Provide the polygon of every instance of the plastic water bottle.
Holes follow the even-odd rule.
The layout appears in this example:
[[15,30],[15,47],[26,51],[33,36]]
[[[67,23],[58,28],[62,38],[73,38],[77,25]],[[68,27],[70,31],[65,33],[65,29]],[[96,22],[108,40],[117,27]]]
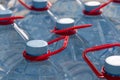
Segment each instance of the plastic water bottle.
[[119,15],[120,11],[120,1],[118,0],[114,0],[107,6],[106,7],[104,10],[104,15],[110,18],[111,21],[112,19],[112,23],[113,21],[116,25],[117,24],[119,23],[120,25],[120,13]]
[[[49,14],[52,13],[48,10],[50,6],[50,3],[47,2],[47,0],[38,1],[34,0],[32,2],[32,6],[28,8],[29,13],[27,13],[24,19],[18,22],[18,25],[28,33],[32,39],[40,39],[47,40],[50,36],[50,29],[53,28],[54,24],[55,26],[55,23],[51,15]],[[23,2],[21,1],[23,0],[19,0],[21,4],[25,7],[25,6],[29,6]]]
[[[90,79],[91,80],[93,80],[95,78],[93,74],[90,73],[93,73],[89,71],[91,70],[87,67],[82,58],[82,51],[89,46],[88,42],[81,36],[77,34],[76,30],[75,29],[90,27],[91,25],[92,24],[87,24],[79,26],[74,26],[74,22],[75,22],[73,19],[69,18],[60,18],[62,19],[58,19],[56,23],[56,28],[51,32],[55,33],[51,36],[50,40],[55,38],[59,36],[69,36],[69,39],[68,44],[66,49],[64,50],[59,54],[52,56],[51,59],[53,62],[57,64],[58,63],[67,74],[70,75],[71,79],[73,80],[77,80],[81,77],[83,77],[83,80],[88,80],[88,76]],[[57,49],[61,46],[62,46],[63,41],[62,41],[55,43],[56,44],[50,46],[51,51],[52,50]]]
[[[13,10],[13,11],[15,15],[25,15],[28,11],[27,9],[26,10],[24,6],[21,6],[21,4],[20,4],[21,0],[11,0],[9,2],[7,2],[6,7],[7,9],[10,9]],[[32,5],[33,3],[32,4],[33,0],[22,0],[23,1],[25,2],[25,4]],[[55,0],[50,0],[50,3],[54,3],[55,2]],[[45,1],[45,0],[39,0],[39,1]],[[2,0],[5,1],[5,0]],[[19,1],[20,1],[20,2]]]
[[58,17],[59,18],[68,17],[72,18],[76,20],[80,15],[81,17],[81,12],[82,6],[81,2],[78,0],[57,0],[52,6],[50,10],[54,13],[54,15]]
[[19,80],[17,79],[22,80],[71,80],[69,79],[65,79],[64,75],[62,74],[64,74],[63,70],[62,72],[58,65],[54,64],[49,58],[51,56],[58,53],[58,50],[53,52],[48,51],[48,46],[49,48],[48,44],[50,43],[43,40],[31,40],[27,42],[26,45],[25,51],[23,53],[24,58],[22,58],[22,61],[18,63],[17,64],[2,80]]
[[[115,25],[112,24],[107,18],[102,15],[102,11],[99,10],[101,6],[105,5],[103,3],[102,5],[97,1],[89,1],[85,3],[84,4],[85,10],[83,10],[83,16],[79,19],[76,21],[76,25],[84,24],[88,24],[89,23],[93,25],[92,27],[80,30],[81,31],[78,31],[79,34],[83,34],[81,35],[87,40],[91,47],[92,46],[98,45],[106,43],[118,42],[120,40],[119,38],[119,34],[117,34],[117,30],[115,29]],[[96,59],[104,59],[104,55],[105,56],[107,52],[109,53],[115,49],[113,48],[109,49],[108,49],[100,51],[100,53],[99,54],[95,54],[93,59],[95,59],[96,62]]]
[[23,17],[19,17],[15,16],[17,17],[12,16],[12,11],[8,10],[0,10],[0,38],[1,36],[0,41],[0,45],[1,43],[0,50],[0,56],[1,54],[0,59],[0,78],[4,77],[2,76],[4,75],[8,72],[9,72],[10,69],[16,65],[16,63],[17,63],[21,60],[21,56],[22,57],[20,53],[23,51],[24,47],[24,41],[17,32],[14,27],[15,25],[14,20],[17,19],[21,18]]
[[[116,55],[112,54],[114,55],[111,54],[111,56],[106,56],[106,58],[104,60],[104,65],[103,63],[100,71],[99,71],[94,64],[89,58],[88,56],[87,56],[89,52],[90,55],[90,52],[104,50],[102,49],[106,49],[114,47],[120,47],[120,43],[114,43],[110,44],[105,44],[97,46],[92,47],[87,49],[83,52],[83,57],[86,62],[91,69],[96,75],[99,79],[100,80],[104,80],[102,79],[107,80],[120,80],[120,70],[119,72],[120,68],[120,64],[119,59],[120,61],[120,55]],[[99,52],[95,53],[98,54],[99,54]],[[109,52],[108,54],[110,54]]]

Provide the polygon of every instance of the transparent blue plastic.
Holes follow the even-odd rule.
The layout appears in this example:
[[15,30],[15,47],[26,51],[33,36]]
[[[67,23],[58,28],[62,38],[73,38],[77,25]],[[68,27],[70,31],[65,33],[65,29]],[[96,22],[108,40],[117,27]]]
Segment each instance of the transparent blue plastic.
[[116,24],[120,24],[120,13],[119,15],[120,11],[120,3],[117,3],[113,2],[111,3],[107,6],[106,7],[105,9],[104,7],[104,15],[110,19],[110,20]]
[[53,28],[55,24],[51,17],[47,11],[43,12],[30,11],[23,20],[19,21],[18,24],[21,28],[27,32],[32,39],[39,39],[48,40],[48,38],[49,38],[51,34],[50,33],[51,28]]
[[0,38],[1,36],[0,41],[0,45],[1,43],[0,50],[0,56],[1,54],[0,59],[0,76],[5,74],[9,72],[10,68],[11,69],[21,60],[22,54],[21,54],[24,49],[24,42],[22,38],[20,36],[15,30],[13,26],[15,25],[8,25],[6,26],[0,26]]
[[[79,80],[79,79],[81,76],[83,80],[88,80],[89,77],[89,80],[95,80],[96,78],[94,74],[92,73],[87,65],[88,64],[85,64],[82,58],[82,53],[85,48],[89,47],[89,45],[87,41],[81,36],[76,33],[77,34],[70,35],[70,36],[67,48],[65,50],[58,54],[51,57],[51,60],[55,63],[57,64],[58,63],[62,68],[65,72],[65,76],[66,74],[69,75],[71,80]],[[58,49],[61,45],[62,47],[63,41],[61,41],[56,43],[55,44],[50,46],[50,49],[53,50]],[[61,35],[57,35],[55,34],[49,39],[53,39]]]
[[31,62],[24,59],[16,65],[8,74],[9,75],[7,75],[1,80],[65,80],[64,77],[65,76],[61,74],[64,72],[60,71],[59,72],[60,68],[59,70],[58,67],[53,63],[49,60],[40,62]]
[[[87,23],[93,24],[93,26],[89,28],[83,29],[77,32],[80,34],[82,34],[82,35],[87,41],[90,45],[90,46],[94,46],[107,43],[119,42],[120,38],[119,39],[119,35],[116,29],[115,30],[115,25],[110,22],[112,21],[110,21],[105,17],[102,15],[95,16],[91,16],[83,15],[81,18],[76,21],[76,25],[85,24],[89,24]],[[115,52],[119,50],[119,49],[117,50],[117,48],[110,48],[112,49],[108,49],[100,51],[99,50],[99,54],[94,54],[94,57],[93,55],[92,60],[97,61],[99,64],[101,60],[102,62],[100,63],[104,63],[105,56],[106,57],[112,54],[115,54],[116,54]],[[114,51],[115,51],[114,53],[113,51]],[[118,54],[119,54],[118,52],[117,55]]]
[[52,6],[50,10],[53,12],[56,17],[61,18],[68,17],[72,18],[76,20],[76,19],[80,17],[78,16],[81,16],[81,13],[82,5],[80,1],[78,3],[77,0],[57,0]]

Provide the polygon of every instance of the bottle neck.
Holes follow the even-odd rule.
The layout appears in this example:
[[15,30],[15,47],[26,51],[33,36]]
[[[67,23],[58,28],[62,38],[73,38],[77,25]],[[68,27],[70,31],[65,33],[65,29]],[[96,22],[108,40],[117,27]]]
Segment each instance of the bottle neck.
[[93,17],[93,15],[89,15],[83,14],[84,17],[93,18],[101,18],[102,14],[98,15],[94,15]]
[[106,72],[106,74],[114,77],[120,77],[120,75],[112,74]]
[[48,10],[44,11],[32,11],[31,9],[30,13],[33,14],[43,14],[47,13]]
[[3,30],[8,31],[5,33],[9,33],[9,31],[14,30],[14,28],[12,24],[10,25],[0,25],[0,31],[5,31]]
[[85,10],[83,10],[83,15],[89,16],[93,16],[91,17],[96,16],[100,16],[102,13],[102,11],[98,11],[93,13],[91,13]]

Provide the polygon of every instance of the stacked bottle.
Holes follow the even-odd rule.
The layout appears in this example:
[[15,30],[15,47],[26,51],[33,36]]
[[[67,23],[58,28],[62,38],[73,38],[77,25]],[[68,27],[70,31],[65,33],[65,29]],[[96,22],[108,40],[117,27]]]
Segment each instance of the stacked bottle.
[[[102,67],[102,71],[101,69],[102,72],[101,72],[98,70],[97,69],[94,64],[90,61],[89,57],[87,57],[87,54],[94,51],[98,51],[109,48],[116,47],[120,47],[120,43],[113,43],[111,44],[107,44],[96,46],[86,49],[83,53],[83,57],[86,62],[96,75],[97,77],[103,80],[103,79],[108,80],[120,80],[120,64],[119,59],[120,61],[120,55],[113,55],[105,58],[107,59],[103,60],[105,61],[105,63]],[[95,53],[98,54],[100,53]]]
[[[115,29],[115,25],[110,22],[112,21],[110,21],[105,17],[101,14],[103,13],[105,13],[100,10],[104,5],[111,3],[109,1],[106,3],[100,4],[100,2],[96,1],[89,1],[85,3],[84,4],[85,9],[83,11],[83,16],[79,19],[76,21],[76,25],[91,23],[93,26],[89,28],[84,29],[80,31],[78,31],[79,34],[83,34],[81,35],[87,40],[91,47],[92,46],[108,43],[117,42],[120,40],[119,38],[119,34],[117,34],[117,30]],[[99,51],[100,53],[93,56],[94,58],[92,58],[93,61],[95,58],[95,63],[96,62],[96,58],[97,59],[103,61],[102,64],[104,61],[105,57],[111,55],[106,53],[111,53],[111,54],[113,53],[110,51],[115,51],[115,52],[114,55],[116,52],[116,51],[120,51],[118,49],[110,48],[112,49],[107,49]]]
[[[109,80],[119,80],[120,71],[119,70],[119,64],[116,60],[116,64],[112,62],[115,59],[119,60],[119,53],[120,49],[114,46],[120,46],[120,43],[110,44],[106,44],[104,43],[111,43],[120,41],[118,30],[115,28],[116,24],[114,24],[104,15],[112,13],[107,13],[112,9],[111,6],[115,7],[114,11],[119,11],[119,0],[110,0],[102,4],[97,1],[87,1],[81,2],[78,0],[59,0],[54,3],[51,8],[51,3],[46,0],[10,0],[12,3],[12,7],[10,3],[6,5],[7,9],[12,9],[15,15],[23,15],[26,17],[20,21],[15,22],[21,27],[19,27],[14,23],[14,19],[18,19],[23,17],[11,17],[12,11],[6,10],[0,6],[1,11],[0,12],[0,25],[7,27],[1,27],[1,45],[3,45],[2,50],[3,48],[2,54],[0,68],[1,68],[0,72],[2,80],[18,80],[16,79],[25,80],[78,80],[82,78],[84,80],[97,80],[97,77],[102,78]],[[112,21],[115,20],[115,23],[119,24],[119,14],[117,13],[112,17]],[[100,10],[108,4],[111,4],[105,8],[106,11]],[[23,50],[25,45],[26,47],[22,58],[21,54]],[[18,32],[25,40],[25,41],[22,40],[17,33]],[[103,66],[102,73],[100,73],[97,69],[101,70]],[[92,55],[89,54],[86,56],[87,53],[92,51]],[[6,56],[6,52],[11,53],[11,54],[7,55]],[[94,61],[94,65],[90,61],[90,60]],[[99,50],[98,54],[94,51]],[[13,54],[12,53],[14,51],[18,54]],[[84,59],[90,67],[87,66]],[[8,35],[15,35],[13,37]],[[97,76],[93,74],[94,71]],[[80,29],[84,27],[86,29]],[[8,38],[4,38],[5,35]],[[49,40],[51,42],[45,42]],[[102,44],[106,45],[98,46]],[[92,46],[96,47],[88,48]],[[82,56],[82,51],[83,53],[83,59]],[[93,72],[91,71],[90,68],[93,70]],[[82,13],[83,6],[84,9]],[[18,58],[19,60],[15,62]],[[24,45],[24,42],[27,44]],[[14,31],[14,29],[18,31]],[[95,64],[97,68],[94,66]],[[5,34],[4,29],[6,32]]]
[[30,6],[25,3],[21,0],[18,1],[23,5],[20,6],[23,6],[28,9],[28,14],[27,12],[26,16],[22,21],[18,22],[18,25],[28,33],[32,40],[33,39],[39,39],[48,40],[48,39],[50,36],[50,29],[52,29],[52,28],[55,24],[53,17],[51,16],[51,12],[49,10],[50,6],[51,6],[49,2],[46,0],[42,1],[38,1],[34,0],[32,2],[32,6]]
[[26,43],[26,47],[24,52],[23,53],[24,58],[19,62],[17,64],[2,80],[11,80],[9,79],[16,80],[18,79],[23,80],[29,80],[27,79],[32,80],[65,80],[65,78],[63,74],[65,72],[60,71],[56,65],[49,59],[49,57],[56,54],[60,52],[66,48],[67,44],[66,46],[68,39],[68,37],[61,37],[63,38],[59,38],[59,40],[64,39],[64,43],[63,47],[62,47],[59,49],[52,52],[49,50],[48,49],[48,45],[53,43],[53,42],[57,41],[56,39],[49,42],[47,42],[43,40],[31,40]]
[[0,74],[0,78],[1,78],[13,68],[16,64],[17,63],[20,61],[21,61],[21,53],[24,48],[24,41],[16,31],[14,27],[15,25],[14,21],[17,19],[20,19],[24,17],[16,16],[12,16],[12,11],[8,10],[0,10],[0,37],[1,35],[0,44],[1,44],[0,51],[1,49],[0,56],[1,54],[0,59],[0,69],[1,67]]
[[[88,76],[90,79],[91,80],[96,79],[95,74],[94,76],[88,67],[87,67],[82,58],[82,51],[89,46],[89,45],[85,39],[81,36],[80,37],[77,33],[77,29],[86,28],[92,26],[91,24],[87,24],[76,26],[74,26],[74,22],[75,22],[73,19],[69,18],[62,18],[57,20],[55,29],[52,32],[54,33],[52,37],[51,36],[50,40],[60,36],[69,36],[69,39],[67,48],[59,54],[56,55],[51,57],[51,59],[54,63],[58,64],[57,63],[62,67],[62,69],[66,72],[64,73],[69,75],[71,80],[77,80],[81,77],[84,76],[83,79],[86,80],[87,80]],[[59,48],[63,42],[61,41],[57,43],[54,43],[56,44],[50,46],[51,49],[52,47],[52,50]]]

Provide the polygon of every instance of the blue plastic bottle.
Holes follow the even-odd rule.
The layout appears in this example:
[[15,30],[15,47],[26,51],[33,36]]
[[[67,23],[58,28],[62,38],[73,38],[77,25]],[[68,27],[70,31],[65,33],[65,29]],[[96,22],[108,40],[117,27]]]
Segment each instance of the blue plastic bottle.
[[120,1],[118,0],[114,0],[107,6],[106,7],[104,10],[104,15],[110,18],[110,21],[111,19],[113,23],[114,22],[116,24],[120,24],[120,13],[119,15],[120,11]]
[[[50,6],[50,5],[47,1],[47,0],[38,1],[34,0],[32,0],[32,4],[31,8],[28,8],[28,12],[25,17],[24,19],[19,22],[18,21],[18,25],[28,33],[32,39],[40,39],[47,40],[49,38],[50,34],[50,29],[53,28],[53,27],[55,24],[53,19],[51,15],[49,14],[52,13],[48,10]],[[25,3],[24,6],[26,5]]]
[[[93,25],[93,26],[89,28],[83,29],[77,32],[81,35],[81,33],[83,37],[87,40],[90,45],[91,46],[95,46],[101,44],[107,43],[118,42],[120,40],[119,35],[117,32],[116,28],[115,30],[115,25],[112,24],[107,18],[102,15],[102,11],[101,10],[90,12],[91,11],[94,9],[98,8],[101,5],[100,2],[96,1],[89,1],[85,3],[84,4],[85,10],[83,10],[83,16],[79,18],[76,22],[76,25],[85,24],[89,23]],[[115,50],[114,49],[113,47],[112,49],[108,49],[100,51],[100,54],[95,54],[93,59],[95,59],[95,62],[98,58],[98,60],[102,59],[103,60],[106,55],[110,55],[105,53],[112,53],[111,51]]]
[[[26,51],[27,55],[31,56],[32,57],[34,58],[33,59],[29,59],[25,57],[25,58],[26,59],[22,58],[22,61],[18,63],[17,64],[2,80],[66,80],[63,74],[65,72],[61,71],[61,70],[57,65],[53,63],[50,59],[40,60],[40,57],[39,60],[35,59],[34,59],[35,57],[43,55],[48,53],[48,43],[46,41],[42,40],[31,40],[27,42],[26,45]],[[69,78],[68,80],[70,80]]]
[[54,13],[54,15],[58,17],[59,18],[68,17],[72,18],[76,20],[79,16],[81,16],[82,5],[80,1],[78,0],[57,0],[53,5],[50,10]]
[[[92,26],[90,24],[88,25],[74,26],[74,22],[75,22],[73,19],[69,18],[60,18],[62,19],[58,19],[56,23],[56,27],[55,30],[51,31],[53,32],[54,32],[54,33],[50,39],[53,39],[59,36],[65,36],[65,35],[69,36],[69,39],[67,48],[59,54],[52,56],[51,59],[52,61],[59,64],[66,73],[68,73],[69,76],[70,74],[71,79],[74,80],[79,80],[80,77],[84,78],[82,79],[84,80],[88,80],[88,76],[89,78],[89,80],[95,80],[95,77],[94,76],[88,67],[87,67],[82,58],[82,51],[89,46],[88,42],[82,37],[82,34],[81,36],[77,34],[76,30],[75,29],[83,28]],[[62,41],[55,43],[56,44],[50,46],[50,47],[52,50],[57,49],[62,45],[63,41]]]
[[18,63],[21,59],[22,55],[21,57],[21,52],[23,51],[24,47],[24,41],[17,32],[14,27],[15,25],[15,23],[13,22],[15,18],[16,18],[18,17],[13,17],[12,15],[12,11],[8,10],[0,10],[0,38],[1,36],[0,41],[0,46],[1,44],[0,49],[0,56],[1,54],[0,59],[0,77],[1,79],[3,74],[4,75],[9,72],[10,69],[16,65],[16,63]]
[[120,80],[120,76],[119,78],[120,74],[120,70],[119,72],[120,68],[120,64],[119,59],[120,61],[120,55],[116,54],[118,55],[105,56],[107,57],[104,59],[104,64],[102,64],[102,66],[100,70],[98,70],[94,64],[94,62],[92,62],[88,56],[88,54],[91,54],[93,52],[97,52],[95,54],[99,54],[98,50],[99,51],[104,50],[104,49],[108,49],[114,47],[120,47],[120,43],[111,43],[107,44],[103,44],[98,46],[95,46],[85,49],[82,56],[83,56],[83,58],[86,62],[93,72],[93,73],[97,74],[96,75],[99,79],[96,80]]

